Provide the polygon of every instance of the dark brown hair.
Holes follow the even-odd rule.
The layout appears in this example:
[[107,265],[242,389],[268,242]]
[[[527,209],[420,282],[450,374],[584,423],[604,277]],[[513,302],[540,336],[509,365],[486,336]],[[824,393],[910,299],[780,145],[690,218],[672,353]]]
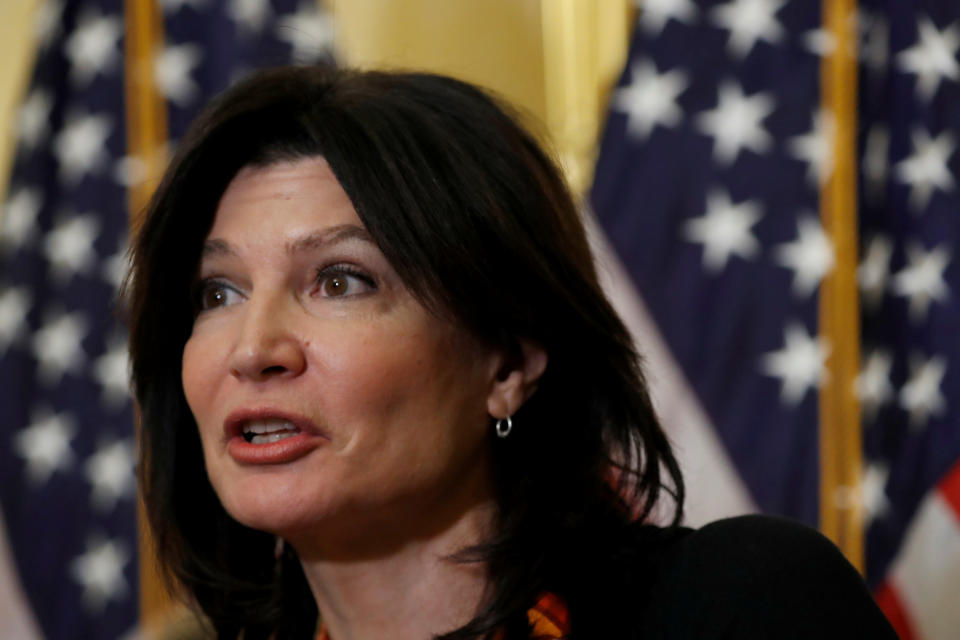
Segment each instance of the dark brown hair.
[[172,579],[184,585],[223,638],[312,638],[318,613],[293,550],[274,560],[272,536],[241,526],[224,511],[206,478],[197,427],[184,398],[180,375],[181,357],[194,320],[190,291],[204,240],[226,186],[241,167],[314,156],[325,157],[367,229],[411,292],[427,307],[491,344],[516,350],[520,338],[542,345],[550,360],[536,392],[514,417],[513,435],[499,442],[490,431],[498,514],[495,537],[476,548],[464,550],[459,560],[486,562],[491,580],[489,595],[475,619],[446,638],[478,637],[503,627],[511,638],[526,637],[526,610],[540,591],[552,591],[567,600],[575,626],[593,637],[603,628],[615,634],[619,623],[611,610],[631,579],[621,559],[630,553],[633,527],[647,518],[664,488],[675,495],[678,519],[684,493],[679,469],[653,411],[632,339],[600,289],[579,213],[554,163],[496,101],[470,84],[431,74],[340,71],[319,67],[290,67],[258,73],[229,90],[204,111],[187,134],[153,199],[135,243],[127,296],[130,314],[132,373],[142,418],[140,477],[160,560]]

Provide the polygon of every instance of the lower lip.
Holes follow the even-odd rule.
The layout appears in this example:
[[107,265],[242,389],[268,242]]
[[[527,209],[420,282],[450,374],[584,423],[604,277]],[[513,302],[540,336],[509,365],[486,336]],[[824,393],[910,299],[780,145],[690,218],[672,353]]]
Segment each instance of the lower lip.
[[243,436],[235,436],[228,441],[227,450],[230,455],[237,463],[251,465],[264,465],[290,463],[306,455],[321,445],[325,439],[319,436],[301,432],[301,433],[271,443],[257,444],[250,443]]

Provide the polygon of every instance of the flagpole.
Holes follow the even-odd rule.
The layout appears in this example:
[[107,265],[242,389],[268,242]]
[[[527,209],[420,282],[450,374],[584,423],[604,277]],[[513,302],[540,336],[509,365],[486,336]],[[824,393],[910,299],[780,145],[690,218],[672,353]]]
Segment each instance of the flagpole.
[[[144,210],[163,171],[167,136],[166,105],[155,84],[153,71],[155,59],[163,43],[163,26],[160,8],[155,0],[125,0],[125,51],[124,60],[127,146],[128,157],[135,168],[128,192],[131,235],[135,233],[142,219]],[[142,501],[138,510],[140,619],[141,627],[148,630],[161,624],[173,607],[173,602],[160,577],[155,559],[154,548]]]
[[129,191],[129,204],[132,231],[137,228],[144,210],[163,172],[166,162],[167,123],[165,102],[156,85],[153,72],[154,61],[163,43],[163,24],[160,9],[156,0],[125,0],[125,96],[126,102],[128,155],[136,162],[140,179],[132,181]]
[[820,440],[820,530],[838,545],[850,562],[862,572],[864,568],[863,511],[861,496],[862,445],[859,401],[854,391],[860,360],[859,310],[856,274],[857,265],[856,136],[857,114],[857,90],[855,0],[822,0],[823,26],[834,45],[821,61],[821,99],[823,110],[833,116],[832,156],[834,160],[833,171],[821,187],[820,204],[822,224],[834,248],[836,260],[834,269],[823,281],[819,296],[819,332],[831,345],[827,364],[828,378],[819,393]]

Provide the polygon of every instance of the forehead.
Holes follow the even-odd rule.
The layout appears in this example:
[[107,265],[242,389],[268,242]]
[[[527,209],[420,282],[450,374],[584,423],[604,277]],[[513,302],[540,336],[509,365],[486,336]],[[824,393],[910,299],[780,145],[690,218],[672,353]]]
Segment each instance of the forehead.
[[250,166],[242,168],[231,181],[221,197],[208,238],[215,238],[249,231],[259,233],[286,229],[288,233],[302,233],[316,228],[348,224],[362,225],[349,199],[324,158],[312,157],[262,166]]

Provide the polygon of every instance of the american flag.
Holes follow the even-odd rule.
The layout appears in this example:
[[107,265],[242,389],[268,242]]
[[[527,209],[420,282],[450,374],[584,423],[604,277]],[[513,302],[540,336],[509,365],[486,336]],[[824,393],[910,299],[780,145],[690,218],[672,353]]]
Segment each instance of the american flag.
[[[37,17],[35,69],[16,125],[18,148],[3,213],[0,240],[0,490],[3,517],[0,543],[9,553],[0,553],[2,633],[16,638],[119,638],[135,629],[138,622],[138,577],[132,404],[129,397],[125,331],[118,319],[117,290],[124,273],[128,228],[128,188],[143,179],[143,161],[129,156],[124,101],[124,3],[120,0],[54,0],[41,4]],[[207,99],[244,73],[260,66],[328,59],[332,42],[332,21],[316,0],[162,0],[158,6],[166,38],[148,73],[168,104],[169,135],[173,145]]]
[[[609,268],[629,281],[638,295],[620,293],[620,304],[648,352],[658,403],[689,470],[693,522],[752,509],[792,516],[817,527],[819,509],[818,390],[827,380],[825,364],[831,346],[818,331],[818,287],[835,266],[834,244],[820,222],[819,188],[835,168],[829,145],[837,125],[835,114],[821,107],[821,59],[838,44],[823,27],[822,3],[809,0],[642,0],[627,65],[612,96],[590,203],[614,259]],[[857,11],[858,105],[859,270],[862,369],[856,384],[862,410],[863,462],[862,493],[866,518],[866,578],[903,638],[948,640],[960,629],[960,375],[960,190],[956,184],[960,169],[960,9],[954,0],[861,1]]]

